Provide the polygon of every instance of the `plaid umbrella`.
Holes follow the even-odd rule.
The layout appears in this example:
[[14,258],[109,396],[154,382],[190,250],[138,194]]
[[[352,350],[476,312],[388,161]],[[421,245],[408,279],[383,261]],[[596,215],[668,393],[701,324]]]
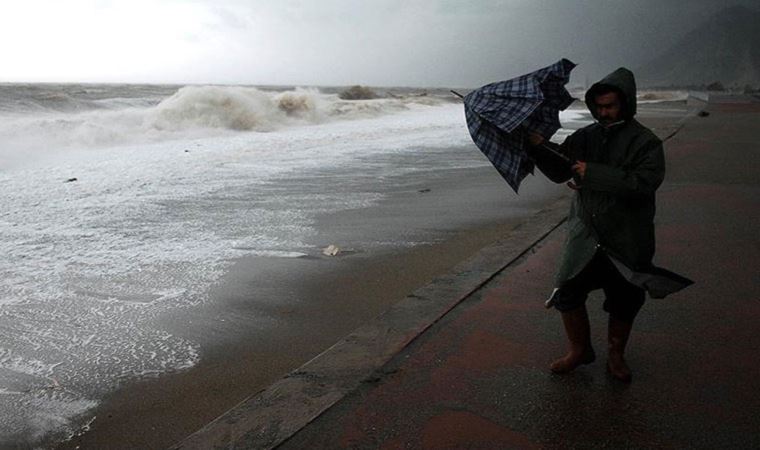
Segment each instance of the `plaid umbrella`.
[[534,164],[525,151],[525,143],[528,131],[535,132],[545,137],[550,137],[560,128],[559,111],[568,107],[574,100],[564,87],[569,79],[570,73],[576,65],[567,59],[562,59],[556,63],[531,73],[512,79],[485,85],[464,97],[465,112],[468,128],[472,138],[477,146],[488,158],[511,187],[517,192],[521,181],[530,173],[533,173]]

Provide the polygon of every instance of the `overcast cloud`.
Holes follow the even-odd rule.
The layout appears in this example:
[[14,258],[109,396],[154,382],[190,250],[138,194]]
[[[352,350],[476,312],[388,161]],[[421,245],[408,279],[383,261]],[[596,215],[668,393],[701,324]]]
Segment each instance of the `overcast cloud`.
[[5,4],[0,21],[0,54],[3,59],[0,81],[138,82],[327,85],[475,86],[512,76],[566,57],[579,64],[574,74],[574,84],[597,78],[621,65],[635,67],[666,48],[716,11],[736,3],[754,7],[757,1],[659,0],[322,0],[316,1],[294,0],[126,0],[28,0]]

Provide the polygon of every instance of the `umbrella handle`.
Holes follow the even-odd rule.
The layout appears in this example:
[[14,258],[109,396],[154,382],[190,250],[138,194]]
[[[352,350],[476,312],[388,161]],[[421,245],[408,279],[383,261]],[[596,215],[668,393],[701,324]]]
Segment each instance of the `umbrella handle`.
[[461,99],[464,99],[464,96],[456,91],[452,90],[450,90],[451,93],[455,95]]
[[544,143],[539,146],[553,153],[556,156],[560,158],[564,161],[568,163],[572,163],[571,162],[570,158],[569,158],[563,154],[557,151],[551,147]]

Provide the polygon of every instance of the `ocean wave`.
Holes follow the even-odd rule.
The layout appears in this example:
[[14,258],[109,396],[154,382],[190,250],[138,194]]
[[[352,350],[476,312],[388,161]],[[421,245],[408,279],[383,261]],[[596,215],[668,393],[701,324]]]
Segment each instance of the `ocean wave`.
[[[89,98],[82,99],[70,92],[29,92],[16,95],[16,100],[3,97],[6,110],[15,104],[17,114],[6,116],[0,125],[0,165],[11,165],[16,162],[32,159],[37,155],[74,149],[82,149],[157,142],[176,139],[201,138],[241,132],[265,132],[295,126],[373,117],[407,110],[420,105],[435,106],[445,102],[441,97],[412,95],[364,100],[343,100],[335,93],[323,93],[316,89],[296,89],[281,91],[267,91],[252,87],[232,86],[186,86],[178,89],[171,95],[160,98],[157,92],[149,92],[142,96],[132,95],[124,90],[112,92],[110,96],[96,90],[87,93]],[[25,101],[25,107],[17,106]],[[56,107],[64,103],[67,107]]]
[[73,113],[104,109],[108,110],[119,109],[126,107],[143,107],[155,105],[168,95],[176,91],[176,87],[171,87],[156,85],[101,85],[37,84],[0,84],[0,114],[18,117],[31,114]]
[[163,130],[194,129],[220,129],[238,131],[266,131],[299,124],[372,117],[407,110],[414,104],[433,106],[443,103],[439,98],[423,96],[408,96],[359,100],[343,100],[336,94],[325,94],[316,89],[299,88],[280,92],[267,92],[251,87],[223,86],[186,86],[147,112],[146,125],[153,128]]
[[317,107],[321,101],[318,91],[302,90],[302,89],[274,94],[264,92],[255,88],[207,86],[188,86],[180,89],[173,96],[163,101],[153,109],[147,111],[146,126],[161,130],[171,130],[205,128],[241,131],[267,131],[288,123],[290,117],[315,122],[323,117]]

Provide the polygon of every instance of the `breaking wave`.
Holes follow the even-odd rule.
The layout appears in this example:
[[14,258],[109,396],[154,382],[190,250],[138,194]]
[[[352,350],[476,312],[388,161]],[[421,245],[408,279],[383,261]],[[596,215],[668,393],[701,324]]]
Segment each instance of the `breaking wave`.
[[254,88],[205,86],[201,87],[190,86],[182,88],[175,94],[147,112],[146,125],[160,130],[164,129],[169,130],[205,128],[234,130],[239,131],[264,131],[274,129],[296,119],[308,122],[317,122],[324,117],[318,106],[322,101],[317,91],[302,90],[288,91],[272,95]]
[[181,139],[206,137],[239,132],[265,132],[293,126],[370,117],[407,110],[414,105],[436,105],[445,102],[441,98],[424,96],[400,96],[367,100],[341,100],[337,94],[323,93],[316,89],[296,89],[281,91],[266,91],[252,87],[232,86],[187,86],[161,94],[157,91],[128,92],[126,87],[109,92],[87,91],[52,92],[0,93],[0,112],[5,116],[0,124],[0,165],[31,158],[40,153],[60,152],[72,148],[94,148]]

